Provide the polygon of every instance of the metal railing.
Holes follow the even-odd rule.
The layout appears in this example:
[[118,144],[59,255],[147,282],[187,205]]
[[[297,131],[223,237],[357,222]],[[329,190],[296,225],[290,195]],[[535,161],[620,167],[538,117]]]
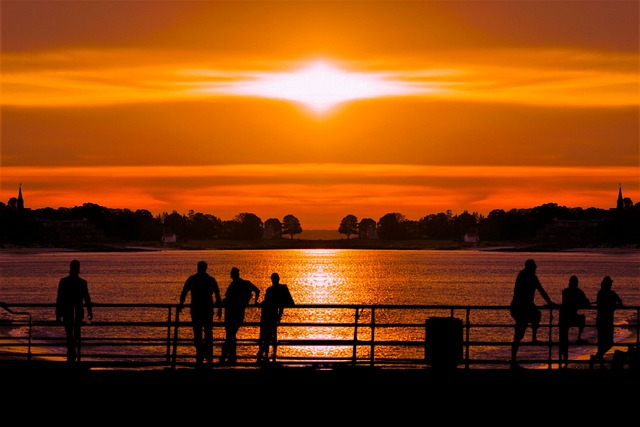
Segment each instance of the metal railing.
[[[505,368],[510,366],[513,326],[508,306],[369,305],[300,304],[286,309],[278,330],[278,342],[275,362],[281,365],[325,367],[356,366],[409,368],[423,366],[443,366],[469,368]],[[174,368],[194,365],[195,355],[188,306],[180,313],[174,304],[118,304],[98,303],[93,305],[94,319],[82,327],[79,358],[82,363],[95,368]],[[55,304],[14,304],[0,303],[0,359],[66,360],[66,338],[62,324],[54,320]],[[543,317],[538,333],[539,343],[532,343],[525,336],[518,353],[518,363],[544,368],[559,367],[557,307],[541,307]],[[259,326],[259,307],[252,305],[247,308],[245,321],[238,335],[238,366],[257,365]],[[640,349],[640,306],[627,306],[616,310],[616,329],[623,332],[625,340],[615,342],[610,353]],[[596,308],[582,309],[587,316],[585,335],[589,335],[589,344],[570,343],[568,363],[578,365],[592,363],[588,356],[598,348],[594,320]],[[214,356],[217,360],[224,342],[224,325],[222,320],[214,317]]]

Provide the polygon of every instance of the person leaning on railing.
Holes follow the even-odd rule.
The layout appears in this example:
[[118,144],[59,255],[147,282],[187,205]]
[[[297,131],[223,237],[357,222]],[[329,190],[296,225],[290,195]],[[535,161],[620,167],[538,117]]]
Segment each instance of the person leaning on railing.
[[605,276],[602,281],[600,289],[597,294],[596,305],[597,303],[596,325],[598,340],[597,351],[591,360],[599,360],[602,367],[604,364],[604,355],[612,348],[614,341],[614,313],[617,308],[623,307],[623,301],[616,292],[612,290],[613,281],[610,276]]
[[204,359],[211,365],[213,362],[213,323],[214,307],[218,306],[218,318],[221,318],[221,297],[218,284],[215,278],[207,272],[208,264],[204,261],[197,262],[197,272],[187,278],[183,286],[179,299],[178,311],[182,310],[186,297],[190,292],[191,306],[190,312],[192,323],[194,345],[196,352],[196,367],[202,367]]
[[62,321],[65,329],[67,344],[67,362],[74,363],[79,355],[79,349],[81,333],[81,328],[84,317],[84,304],[86,304],[87,310],[87,319],[91,322],[93,315],[92,304],[88,287],[87,281],[79,276],[80,270],[80,263],[77,259],[70,262],[70,271],[68,276],[62,278],[59,282],[56,300],[56,307],[55,312],[57,321]]
[[542,315],[540,311],[535,304],[535,293],[538,292],[551,307],[554,304],[543,287],[536,274],[537,265],[533,259],[526,259],[525,266],[517,275],[515,282],[512,300],[510,306],[510,313],[515,322],[514,334],[511,353],[511,367],[515,368],[519,367],[516,360],[518,350],[521,341],[525,334],[526,328],[530,323],[532,332],[532,342],[537,344],[537,331],[539,327]]
[[591,307],[591,303],[583,291],[579,287],[579,280],[576,275],[572,275],[569,280],[568,286],[562,291],[562,300],[559,312],[559,356],[561,362],[567,363],[568,357],[569,328],[572,326],[578,327],[577,344],[587,344],[587,340],[582,339],[582,334],[586,325],[586,317],[583,313],[578,313],[578,310]]
[[225,333],[225,337],[220,358],[220,364],[237,364],[237,334],[244,321],[246,307],[247,307],[251,300],[252,294],[255,294],[254,304],[258,304],[260,289],[251,282],[240,277],[240,272],[237,267],[233,267],[230,272],[231,282],[227,288],[223,302],[225,313],[224,321]]
[[275,363],[277,348],[277,328],[286,307],[291,307],[295,305],[293,298],[287,285],[280,282],[280,278],[279,274],[274,272],[271,276],[272,285],[267,288],[263,300],[260,304],[261,308],[259,343],[259,350],[257,356],[257,363],[264,363],[269,362],[269,357],[270,347],[274,348],[271,354],[272,360]]

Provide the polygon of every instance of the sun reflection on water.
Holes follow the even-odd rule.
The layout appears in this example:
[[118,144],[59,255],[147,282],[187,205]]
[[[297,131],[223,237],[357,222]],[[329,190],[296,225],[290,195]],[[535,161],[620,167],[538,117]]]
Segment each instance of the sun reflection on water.
[[300,299],[313,304],[335,303],[342,304],[349,304],[368,299],[368,287],[362,285],[359,280],[354,280],[354,270],[357,270],[357,262],[351,251],[331,249],[298,250],[297,276],[296,290]]

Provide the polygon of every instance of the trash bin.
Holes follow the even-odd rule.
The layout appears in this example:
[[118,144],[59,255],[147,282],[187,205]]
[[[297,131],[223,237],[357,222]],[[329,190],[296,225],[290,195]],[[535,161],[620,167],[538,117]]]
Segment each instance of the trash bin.
[[462,361],[463,349],[463,327],[462,320],[455,317],[431,317],[426,320],[425,339],[425,361],[433,368],[454,368]]

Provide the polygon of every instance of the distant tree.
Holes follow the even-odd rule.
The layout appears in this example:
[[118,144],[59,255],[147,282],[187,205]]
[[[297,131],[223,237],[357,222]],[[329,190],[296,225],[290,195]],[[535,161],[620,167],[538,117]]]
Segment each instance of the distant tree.
[[137,220],[138,229],[139,235],[142,240],[159,241],[162,236],[162,224],[160,221],[153,217],[153,215],[149,210],[143,209],[139,209],[135,211],[135,216]]
[[221,227],[221,232],[220,237],[223,239],[233,239],[237,235],[237,231],[240,223],[235,219],[229,220],[223,220]]
[[113,219],[113,227],[117,232],[117,237],[126,241],[130,241],[141,240],[137,220],[135,213],[128,209],[124,209],[116,213]]
[[453,227],[455,235],[454,238],[461,238],[467,233],[471,232],[475,232],[477,228],[476,217],[465,210],[462,214],[453,217]]
[[294,215],[288,214],[283,219],[283,226],[282,233],[286,235],[290,235],[290,237],[293,241],[293,237],[295,234],[299,234],[303,231],[299,221]]
[[271,238],[281,238],[282,234],[283,226],[281,222],[278,218],[270,218],[265,221],[265,234],[270,234],[266,237]]
[[451,216],[448,215],[449,211],[446,213],[441,212],[437,214],[431,214],[426,216],[419,220],[419,226],[421,237],[428,239],[440,240],[453,237],[453,226]]
[[406,239],[407,234],[403,224],[406,219],[401,213],[389,213],[382,216],[378,222],[378,234],[381,239],[390,240],[402,240]]
[[624,197],[623,200],[623,207],[624,209],[628,209],[633,207],[633,203],[632,199],[628,197]]
[[222,224],[221,220],[213,215],[190,211],[188,225],[188,237],[198,240],[211,239],[218,237],[221,232]]
[[358,220],[355,215],[349,214],[343,218],[337,231],[341,234],[346,234],[349,241],[350,239],[350,235],[354,234],[354,235],[358,233]]
[[171,214],[164,215],[163,219],[163,223],[164,231],[168,233],[174,233],[182,239],[186,234],[187,226],[187,217],[179,213],[174,209]]
[[368,238],[374,234],[377,238],[376,221],[371,218],[364,218],[359,221],[358,227],[359,237],[362,238]]
[[236,218],[238,225],[235,238],[242,240],[258,240],[262,238],[264,227],[262,220],[259,217],[252,213],[241,213]]
[[403,230],[404,239],[416,239],[420,238],[419,225],[418,221],[406,219],[400,223]]
[[9,243],[23,245],[28,245],[39,241],[39,228],[37,220],[33,212],[26,210],[20,210],[7,206],[0,209],[0,243]]

